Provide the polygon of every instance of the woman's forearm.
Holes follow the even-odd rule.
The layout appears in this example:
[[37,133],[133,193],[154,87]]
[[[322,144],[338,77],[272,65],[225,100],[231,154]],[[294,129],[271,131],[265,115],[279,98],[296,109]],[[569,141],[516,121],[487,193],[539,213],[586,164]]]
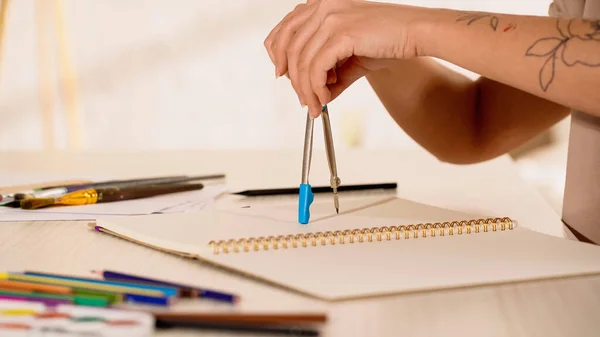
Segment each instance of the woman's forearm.
[[370,73],[366,77],[377,96],[395,121],[409,136],[435,156],[444,161],[470,161],[478,146],[476,139],[476,86],[474,82],[465,76],[447,68],[431,58],[417,58],[419,59],[401,60],[395,61],[393,65],[388,68]]
[[597,91],[600,86],[600,20],[589,20],[561,18],[525,16],[432,9],[423,9],[430,12],[415,25],[414,37],[418,55],[437,57],[477,73],[485,77],[568,107],[600,116],[600,96]]

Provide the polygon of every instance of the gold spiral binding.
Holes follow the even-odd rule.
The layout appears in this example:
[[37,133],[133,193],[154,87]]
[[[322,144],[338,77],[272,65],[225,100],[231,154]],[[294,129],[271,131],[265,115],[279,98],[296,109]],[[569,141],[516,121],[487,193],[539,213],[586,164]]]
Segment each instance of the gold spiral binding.
[[458,221],[402,225],[398,226],[386,226],[347,230],[328,231],[302,234],[294,234],[263,237],[257,237],[212,241],[208,242],[215,254],[247,252],[274,249],[272,250],[323,246],[341,244],[349,244],[380,241],[405,240],[413,238],[423,238],[439,236],[447,236],[493,232],[511,230],[515,228],[516,222],[506,216],[502,218],[488,218]]

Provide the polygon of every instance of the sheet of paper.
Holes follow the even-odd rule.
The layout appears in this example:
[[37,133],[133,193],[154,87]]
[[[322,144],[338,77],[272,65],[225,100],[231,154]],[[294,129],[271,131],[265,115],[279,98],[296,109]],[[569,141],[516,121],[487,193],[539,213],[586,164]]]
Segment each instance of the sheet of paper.
[[101,216],[162,214],[173,213],[193,212],[198,211],[210,204],[220,195],[226,192],[226,185],[219,184],[217,185],[206,185],[202,190],[170,194],[148,198],[115,202],[76,206],[63,206],[34,210],[26,210],[4,207],[0,207],[0,222],[15,221],[58,220],[93,220]]

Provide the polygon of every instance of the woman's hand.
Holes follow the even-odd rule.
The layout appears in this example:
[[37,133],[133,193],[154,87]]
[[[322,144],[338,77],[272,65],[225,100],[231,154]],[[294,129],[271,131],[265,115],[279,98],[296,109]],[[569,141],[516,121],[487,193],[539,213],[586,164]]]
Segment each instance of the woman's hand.
[[308,0],[306,4],[300,4],[281,21],[271,32],[265,40],[265,46],[270,57],[276,68],[276,76],[288,75],[302,107],[307,105],[311,116],[318,117],[322,106],[327,104],[336,97],[354,82],[371,71],[384,68],[397,59],[411,58],[417,56],[415,40],[412,35],[410,28],[423,14],[426,9],[390,4],[350,0]]

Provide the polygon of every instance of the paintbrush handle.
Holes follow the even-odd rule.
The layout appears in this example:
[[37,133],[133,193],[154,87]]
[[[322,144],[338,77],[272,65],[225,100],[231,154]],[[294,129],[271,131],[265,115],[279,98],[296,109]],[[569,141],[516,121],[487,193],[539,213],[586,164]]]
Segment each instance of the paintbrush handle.
[[64,186],[56,186],[55,188],[65,189],[66,193],[70,193],[75,191],[87,189],[95,189],[115,187],[121,188],[130,187],[173,184],[190,182],[200,180],[204,180],[221,179],[225,178],[225,174],[211,174],[213,175],[193,176],[182,175],[176,176],[170,176],[149,178],[122,180],[115,180],[93,183],[79,184]]
[[57,198],[34,198],[22,200],[20,203],[21,208],[26,209],[36,209],[44,207],[60,205],[65,206],[70,206],[91,204],[120,201],[144,198],[173,193],[202,189],[204,185],[200,183],[194,184],[176,184],[149,186],[143,186],[124,188],[84,189],[66,194]]
[[187,184],[163,185],[143,187],[127,188],[117,188],[97,189],[98,196],[96,202],[99,203],[120,201],[137,199],[151,197],[161,195],[202,189],[204,185],[200,183],[195,184]]

